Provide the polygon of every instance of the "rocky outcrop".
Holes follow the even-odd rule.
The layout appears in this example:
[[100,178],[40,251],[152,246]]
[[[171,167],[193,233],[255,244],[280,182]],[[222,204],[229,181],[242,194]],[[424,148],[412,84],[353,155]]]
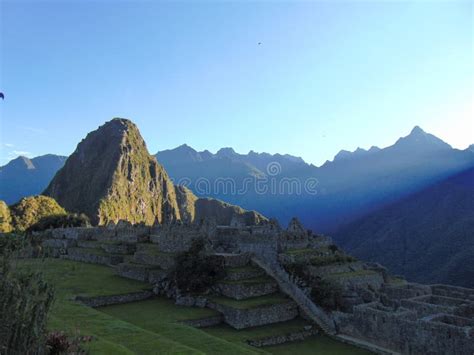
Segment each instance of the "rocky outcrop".
[[257,225],[268,220],[256,211],[247,211],[238,206],[232,205],[219,200],[213,199],[201,198],[196,200],[195,205],[195,222],[209,218],[215,218],[217,225],[230,225],[232,221],[236,219],[236,216],[245,225]]
[[67,209],[74,212],[83,212],[91,219],[92,223],[101,225],[122,220],[126,220],[133,223],[143,222],[150,225],[156,220],[160,221],[180,219],[179,209],[177,203],[175,189],[165,170],[148,152],[144,141],[136,125],[127,119],[115,118],[87,135],[78,145],[75,151],[67,160],[64,166],[55,176],[44,193],[54,198]]
[[251,225],[257,225],[268,220],[256,211],[246,211],[238,206],[232,205],[216,199],[202,198],[197,198],[188,188],[181,186],[176,186],[176,192],[181,219],[187,222],[199,222],[202,220],[211,218],[216,220],[217,225],[228,225],[239,224],[240,226]]

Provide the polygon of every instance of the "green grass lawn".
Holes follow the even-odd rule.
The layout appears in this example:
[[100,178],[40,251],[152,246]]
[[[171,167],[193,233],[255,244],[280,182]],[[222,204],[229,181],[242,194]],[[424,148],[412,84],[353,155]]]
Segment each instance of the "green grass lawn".
[[[200,354],[211,353],[250,354],[254,352],[238,345],[213,336],[191,327],[174,322],[161,321],[160,315],[156,315],[155,319],[160,325],[156,331],[149,330],[95,309],[77,303],[72,300],[75,295],[96,296],[129,293],[151,288],[148,284],[119,277],[109,267],[57,259],[41,259],[18,261],[18,268],[39,270],[43,272],[48,282],[54,285],[56,290],[56,299],[48,323],[48,329],[61,330],[74,334],[78,329],[82,335],[92,335],[95,340],[86,346],[91,354]],[[181,308],[170,302],[168,314]]]
[[[48,321],[48,328],[52,330],[61,330],[73,334],[80,330],[80,335],[92,335],[95,340],[85,345],[90,354],[260,354],[264,353],[287,354],[335,354],[346,355],[367,353],[322,336],[309,339],[303,342],[268,348],[254,348],[244,343],[245,339],[262,337],[274,334],[282,334],[304,326],[307,322],[299,319],[287,322],[244,330],[237,330],[225,325],[202,329],[198,329],[179,323],[183,320],[203,318],[217,314],[213,310],[178,306],[168,299],[156,298],[127,304],[110,306],[94,309],[75,302],[73,298],[78,295],[91,297],[135,292],[151,288],[148,284],[119,277],[109,267],[58,259],[32,260],[22,260],[17,263],[19,268],[43,271],[46,280],[55,286],[56,294],[55,302]],[[247,306],[285,300],[283,296],[272,296],[257,297],[255,300],[235,301],[247,303]]]
[[322,335],[318,335],[307,339],[303,342],[299,342],[279,345],[278,346],[266,347],[265,350],[276,355],[313,355],[317,354],[332,355],[369,355],[373,353],[337,341],[329,337]]
[[222,325],[205,328],[203,330],[208,333],[218,337],[220,337],[233,342],[243,342],[250,339],[257,339],[275,335],[282,335],[302,330],[304,326],[311,324],[301,318],[297,318],[286,322],[279,323],[263,326],[237,330],[227,325]]
[[[160,297],[156,297],[151,299],[124,304],[107,306],[98,308],[100,311],[119,318],[124,319],[129,315],[131,321],[135,322],[136,315],[139,315],[140,321],[141,323],[148,322],[153,325],[158,317],[163,323],[169,323],[187,320],[193,320],[206,318],[219,315],[220,313],[212,309],[206,308],[179,306],[175,305],[173,301],[169,299]],[[146,328],[150,329],[148,325]]]
[[297,255],[310,254],[315,253],[315,249],[309,248],[305,248],[301,249],[290,249],[285,251],[285,254],[292,255]]

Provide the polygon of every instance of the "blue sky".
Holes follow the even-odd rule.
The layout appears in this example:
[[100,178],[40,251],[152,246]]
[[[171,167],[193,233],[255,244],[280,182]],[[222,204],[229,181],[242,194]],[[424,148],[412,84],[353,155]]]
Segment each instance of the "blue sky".
[[473,6],[471,1],[455,1],[247,2],[182,2],[42,1],[2,0],[1,5],[1,65],[0,90],[5,93],[5,100],[0,103],[1,127],[1,164],[23,153],[30,157],[48,153],[69,155],[85,135],[113,117],[127,117],[137,123],[151,153],[186,143],[200,150],[231,146],[243,154],[250,150],[294,154],[318,165],[333,157],[340,149],[389,145],[418,125],[458,148],[474,143],[473,80]]

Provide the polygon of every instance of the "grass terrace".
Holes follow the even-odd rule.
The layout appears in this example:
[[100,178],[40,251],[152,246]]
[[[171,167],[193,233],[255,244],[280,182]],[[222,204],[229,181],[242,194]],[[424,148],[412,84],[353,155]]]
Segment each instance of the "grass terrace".
[[285,251],[285,254],[292,255],[297,255],[310,254],[315,253],[315,249],[309,248],[306,248],[302,249],[290,249]]
[[[74,334],[79,330],[81,335],[92,335],[93,341],[84,345],[86,351],[91,354],[255,354],[307,354],[338,355],[367,354],[369,353],[322,336],[316,336],[300,342],[265,348],[253,348],[244,342],[248,339],[254,339],[276,334],[285,334],[299,329],[308,323],[304,320],[298,319],[282,323],[242,330],[236,330],[224,324],[210,328],[198,329],[180,323],[181,321],[206,318],[217,314],[215,310],[177,306],[170,299],[156,298],[137,302],[94,309],[73,301],[74,297],[78,295],[91,297],[123,294],[150,289],[149,284],[120,277],[114,273],[114,269],[101,265],[89,264],[60,259],[19,260],[15,266],[21,269],[31,269],[42,271],[47,281],[55,286],[56,298],[48,322],[48,328]],[[237,301],[223,297],[216,298],[218,302],[239,308],[253,308],[288,301],[288,298],[276,294],[242,301]]]

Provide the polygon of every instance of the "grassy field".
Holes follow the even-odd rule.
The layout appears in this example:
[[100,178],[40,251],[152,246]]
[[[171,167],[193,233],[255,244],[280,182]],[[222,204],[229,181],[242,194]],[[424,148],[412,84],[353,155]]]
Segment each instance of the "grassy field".
[[23,260],[17,263],[19,268],[39,270],[43,272],[46,278],[56,288],[56,299],[47,326],[52,330],[63,330],[72,334],[80,331],[80,335],[92,335],[94,340],[86,345],[91,354],[251,354],[266,353],[285,354],[291,352],[295,354],[364,354],[366,353],[324,337],[315,337],[303,342],[262,349],[253,348],[244,343],[245,339],[287,332],[306,324],[305,321],[299,320],[268,326],[239,331],[224,325],[200,330],[179,323],[183,320],[204,318],[215,314],[213,310],[178,306],[168,299],[158,298],[132,303],[93,309],[72,301],[75,295],[98,296],[129,293],[151,288],[148,284],[119,277],[109,267],[56,259],[37,260]]

